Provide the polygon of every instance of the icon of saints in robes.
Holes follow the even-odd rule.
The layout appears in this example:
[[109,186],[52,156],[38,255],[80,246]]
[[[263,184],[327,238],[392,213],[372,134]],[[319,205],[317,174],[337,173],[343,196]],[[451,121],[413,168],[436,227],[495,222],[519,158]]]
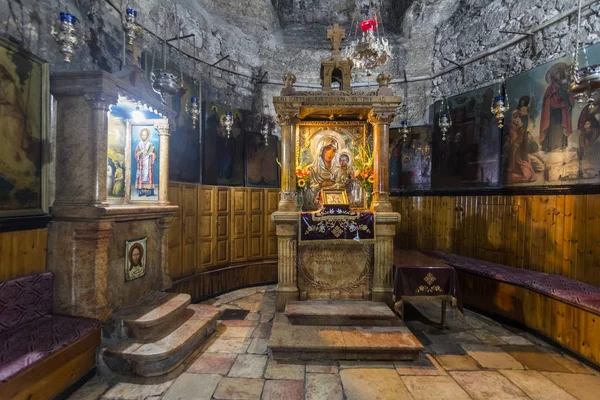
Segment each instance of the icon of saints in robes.
[[317,148],[318,157],[309,168],[310,172],[310,184],[307,192],[309,199],[313,202],[315,206],[319,205],[320,200],[319,196],[321,189],[328,188],[332,189],[337,187],[338,171],[334,164],[334,160],[339,147],[337,142],[332,136],[324,136],[321,140]]
[[571,112],[574,103],[572,94],[569,91],[570,69],[569,65],[561,62],[554,65],[548,70],[545,77],[546,81],[549,85],[544,95],[541,115],[540,130],[540,141],[543,151],[549,152],[566,148],[568,144],[568,138],[571,134]]
[[151,134],[150,130],[144,127],[139,134],[141,140],[136,147],[134,155],[137,164],[136,179],[136,188],[138,196],[154,196],[154,167],[157,157],[156,151],[150,140]]
[[342,150],[338,158],[339,167],[337,172],[338,186],[341,189],[345,189],[348,197],[348,200],[351,206],[359,207],[363,205],[363,190],[355,176],[354,170],[351,164],[350,150]]

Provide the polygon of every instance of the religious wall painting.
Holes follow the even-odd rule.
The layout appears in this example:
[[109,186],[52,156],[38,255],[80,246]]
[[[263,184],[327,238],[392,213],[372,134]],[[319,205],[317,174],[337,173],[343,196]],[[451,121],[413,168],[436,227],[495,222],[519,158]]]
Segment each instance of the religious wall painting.
[[146,274],[147,266],[147,238],[141,238],[128,241],[125,242],[125,267],[124,269],[125,283],[139,278]]
[[[432,186],[436,189],[466,189],[486,187],[498,187],[500,182],[500,167],[501,133],[496,120],[491,111],[492,100],[501,92],[501,85],[498,83],[446,99],[453,125],[448,131],[446,141],[442,141],[442,136],[438,125],[434,124],[432,148]],[[437,101],[434,106],[434,121],[438,121],[441,111],[442,101]]]
[[268,138],[268,145],[265,145],[264,137],[261,134],[252,132],[245,132],[245,140],[246,186],[251,187],[266,187],[275,188],[279,187],[279,181],[280,171],[277,162],[279,158],[278,150],[279,148],[278,138],[272,134]]
[[431,165],[432,159],[431,140],[432,130],[431,126],[413,126],[405,141],[399,129],[390,129],[389,163],[390,191],[407,190],[427,190],[431,189]]
[[366,124],[339,124],[301,123],[298,128],[297,155],[296,166],[297,170],[308,172],[305,187],[300,190],[304,210],[315,210],[321,205],[321,189],[345,189],[351,207],[364,207],[365,201],[364,191],[355,175],[354,160],[360,146],[365,146],[367,142]]
[[[571,61],[570,57],[563,57],[511,78],[507,80],[506,91],[512,108],[506,119],[503,138],[502,163],[502,178],[505,186],[556,186],[565,185],[596,184],[600,182],[600,106],[600,92],[595,93],[594,101],[590,107],[581,107],[577,105],[569,91]],[[585,49],[585,57],[591,64],[600,62],[600,45],[595,45]]]
[[108,123],[108,138],[107,183],[107,194],[109,198],[125,198],[125,180],[127,167],[126,162],[127,124],[126,120],[117,116],[109,112]]
[[49,81],[48,64],[24,50],[10,43],[0,39],[0,217],[42,214],[47,212],[47,184],[43,146],[46,138],[49,122]]
[[[203,103],[205,118],[204,122],[203,157],[203,183],[212,185],[239,186],[244,185],[244,136],[242,111],[210,102]],[[233,124],[229,137],[225,127],[225,112],[232,112]]]
[[[202,119],[200,115],[194,127],[191,115],[186,111],[190,106],[192,98],[197,98],[199,102],[201,97],[199,80],[181,72],[180,66],[172,62],[167,62],[167,69],[174,72],[177,76],[181,75],[181,87],[177,94],[169,97],[168,105],[176,114],[172,121],[176,124],[172,128],[169,145],[170,153],[178,156],[169,158],[169,179],[175,181],[196,183],[200,182],[201,172],[201,145],[200,140],[202,129]],[[163,68],[163,60],[159,57],[154,57],[146,51],[142,58],[142,64],[149,82],[151,82],[152,65],[157,69]],[[160,100],[159,95],[156,100]]]
[[131,125],[131,141],[130,164],[129,185],[130,194],[129,198],[134,201],[157,201],[159,190],[159,171],[160,159],[159,136],[158,130],[153,125],[147,124],[142,124],[138,125]]

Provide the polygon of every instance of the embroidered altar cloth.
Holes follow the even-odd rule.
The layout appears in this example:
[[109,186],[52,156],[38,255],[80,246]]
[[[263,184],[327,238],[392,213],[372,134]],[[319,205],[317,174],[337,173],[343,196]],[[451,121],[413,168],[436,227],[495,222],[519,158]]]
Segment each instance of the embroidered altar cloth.
[[363,212],[352,210],[346,206],[329,206],[315,212],[304,212],[299,214],[299,245],[308,243],[323,242],[335,243],[336,242],[344,243],[359,242],[365,243],[374,242],[375,238],[375,218],[372,212]]

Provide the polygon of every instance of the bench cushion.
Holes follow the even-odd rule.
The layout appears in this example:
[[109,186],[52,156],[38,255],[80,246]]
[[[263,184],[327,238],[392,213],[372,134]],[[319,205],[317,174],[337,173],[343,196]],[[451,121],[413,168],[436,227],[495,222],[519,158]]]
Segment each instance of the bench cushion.
[[8,281],[0,282],[0,335],[16,327],[51,313],[53,304],[52,294],[53,286],[53,276],[51,272],[44,273],[17,278]]
[[600,288],[559,275],[551,275],[547,273],[517,268],[437,251],[424,251],[423,253],[439,259],[457,269],[529,289],[539,293],[595,313],[600,313]]
[[8,380],[27,368],[95,331],[100,328],[100,322],[94,319],[53,315],[45,315],[11,330],[0,334],[0,383]]

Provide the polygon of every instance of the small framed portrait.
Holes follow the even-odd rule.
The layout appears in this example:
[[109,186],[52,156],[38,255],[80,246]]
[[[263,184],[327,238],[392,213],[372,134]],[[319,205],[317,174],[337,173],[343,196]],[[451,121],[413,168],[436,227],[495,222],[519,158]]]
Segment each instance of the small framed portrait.
[[348,197],[345,189],[323,189],[321,192],[322,204],[326,206],[335,205],[349,205]]
[[147,258],[146,253],[147,238],[143,238],[141,239],[137,239],[125,242],[125,281],[128,282],[144,276],[146,272],[146,262]]

